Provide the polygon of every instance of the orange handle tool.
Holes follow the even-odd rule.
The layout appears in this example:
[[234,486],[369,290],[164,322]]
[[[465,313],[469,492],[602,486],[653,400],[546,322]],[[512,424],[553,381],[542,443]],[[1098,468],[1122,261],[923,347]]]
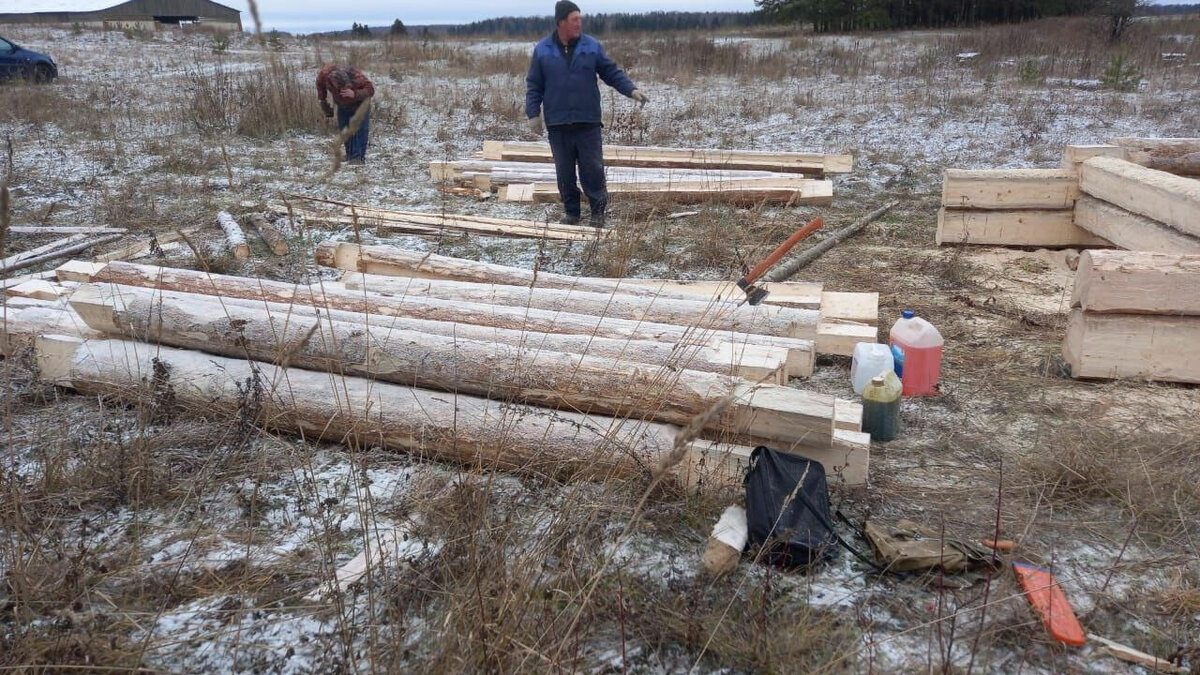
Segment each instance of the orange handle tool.
[[748,272],[738,283],[739,287],[744,287],[757,281],[761,276],[781,259],[798,243],[817,230],[823,228],[823,221],[821,217],[816,217],[794,233],[765,259]]

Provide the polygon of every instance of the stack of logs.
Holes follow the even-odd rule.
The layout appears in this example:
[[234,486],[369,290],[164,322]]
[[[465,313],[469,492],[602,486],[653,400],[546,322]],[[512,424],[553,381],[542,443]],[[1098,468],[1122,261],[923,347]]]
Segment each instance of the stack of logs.
[[[829,204],[833,197],[832,183],[824,179],[826,174],[850,172],[852,168],[852,156],[809,153],[614,146],[606,146],[604,150],[608,192],[618,194],[657,195],[678,202],[719,202],[739,204]],[[479,157],[465,160],[430,163],[431,176],[435,181],[487,193],[496,192],[503,201],[526,202],[558,202],[557,184],[549,144],[542,143],[486,141]]]
[[1106,145],[1067,145],[1061,169],[945,170],[937,234],[937,244],[973,244],[1030,247],[1116,247],[1129,250],[1184,254],[1200,253],[1200,179],[1200,139],[1159,139],[1119,138]]
[[1080,258],[1072,300],[1072,309],[1063,351],[1073,376],[1084,378],[1131,378],[1200,383],[1200,255],[1178,255],[1144,252],[1112,251],[1084,251]]
[[[262,426],[314,440],[393,448],[426,457],[555,476],[612,477],[669,465],[684,483],[699,488],[736,484],[753,446],[760,443],[815,458],[847,485],[866,482],[870,437],[861,432],[861,408],[853,403],[783,385],[790,374],[810,372],[821,312],[778,305],[739,306],[729,299],[700,300],[633,283],[631,292],[567,290],[551,293],[543,288],[391,278],[392,285],[363,272],[353,280],[304,285],[119,262],[67,263],[36,297],[9,297],[3,313],[3,349],[10,354],[32,349],[41,378],[88,393],[137,398],[250,416]],[[322,245],[322,259],[338,259],[338,245]],[[593,296],[608,298],[602,308]]]

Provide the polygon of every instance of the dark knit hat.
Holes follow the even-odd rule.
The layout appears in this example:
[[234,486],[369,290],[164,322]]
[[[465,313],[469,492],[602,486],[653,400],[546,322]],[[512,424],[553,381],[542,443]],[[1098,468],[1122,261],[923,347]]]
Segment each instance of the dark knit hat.
[[571,13],[580,11],[579,6],[570,0],[558,0],[555,5],[555,18],[556,24],[566,19]]

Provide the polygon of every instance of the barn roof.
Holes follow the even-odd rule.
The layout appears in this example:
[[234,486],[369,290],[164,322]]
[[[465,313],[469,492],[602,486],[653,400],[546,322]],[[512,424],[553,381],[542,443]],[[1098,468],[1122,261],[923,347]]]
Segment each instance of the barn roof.
[[[45,12],[59,12],[82,13],[105,10],[123,4],[127,0],[0,0],[0,14],[25,14]],[[209,3],[225,9],[234,9],[220,3],[213,2]]]

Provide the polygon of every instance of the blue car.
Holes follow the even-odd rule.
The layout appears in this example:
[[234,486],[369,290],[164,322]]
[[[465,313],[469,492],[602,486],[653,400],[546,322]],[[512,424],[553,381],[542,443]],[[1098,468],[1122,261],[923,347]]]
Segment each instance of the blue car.
[[26,49],[0,36],[0,80],[22,78],[37,82],[49,82],[58,76],[58,68],[52,58],[46,55]]

